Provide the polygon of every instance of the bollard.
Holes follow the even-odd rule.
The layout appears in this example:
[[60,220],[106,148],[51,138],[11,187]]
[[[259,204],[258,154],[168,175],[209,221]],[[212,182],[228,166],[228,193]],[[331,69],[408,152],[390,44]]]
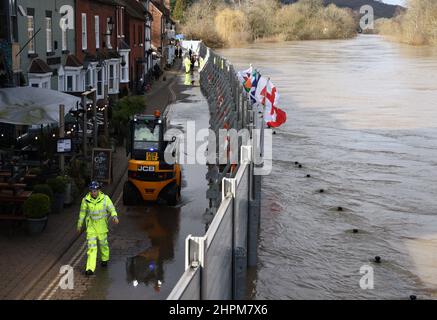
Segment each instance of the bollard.
[[237,247],[234,251],[234,259],[233,282],[233,300],[244,300],[246,297],[246,286],[247,264],[247,257],[246,250],[241,247]]

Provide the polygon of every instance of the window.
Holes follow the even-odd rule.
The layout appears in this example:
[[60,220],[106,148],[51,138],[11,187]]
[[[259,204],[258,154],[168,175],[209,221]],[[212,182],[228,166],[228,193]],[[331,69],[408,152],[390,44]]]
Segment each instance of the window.
[[[28,40],[33,39],[29,42],[28,47],[28,53],[31,54],[35,53],[35,39],[33,38],[34,34],[34,16],[32,15],[28,15],[27,18],[27,22]],[[29,12],[29,9],[28,10]]]
[[87,48],[87,31],[86,18],[86,14],[84,13],[82,13],[82,50],[86,50]]
[[58,69],[58,91],[62,92],[65,91],[65,74],[64,69],[61,65]]
[[[120,55],[122,56],[121,71],[121,77],[120,81],[121,83],[125,83],[129,82],[129,71],[128,73],[129,67],[129,50],[120,50]],[[124,61],[124,66],[123,64]]]
[[111,40],[111,31],[109,29],[109,25],[110,19],[108,16],[106,26],[106,37],[107,47],[108,49],[112,49]]
[[95,16],[95,43],[96,41],[95,45],[96,49],[99,49],[100,45],[99,46],[100,42],[99,27],[99,16]]
[[119,76],[120,72],[119,67],[120,61],[117,59],[110,59],[112,60],[108,60],[108,93],[111,94],[118,94],[119,90]]
[[124,9],[122,6],[121,10],[120,23],[121,37],[124,38],[124,25],[123,21],[124,13]]
[[61,25],[61,41],[62,51],[66,51],[68,50],[67,45],[68,38],[67,37],[67,23],[68,19],[66,17],[62,17],[61,20],[60,27]]
[[68,38],[67,37],[67,30],[68,29],[64,28],[62,30],[62,51],[66,51],[68,50],[67,45]]
[[134,131],[134,149],[140,149],[142,150],[152,148],[158,149],[159,147],[160,126],[153,121],[147,121],[144,123],[136,123]]
[[73,90],[73,77],[74,76],[71,75],[67,76],[67,90],[65,91],[72,92]]
[[113,64],[112,64],[110,65],[109,66],[109,90],[112,90],[114,87],[115,69]]
[[89,90],[88,89],[92,82],[91,79],[91,71],[92,73],[91,69],[89,69],[86,71],[85,78],[85,90]]
[[62,75],[59,75],[58,78],[58,91],[65,91],[64,87],[65,87],[64,83],[65,79],[63,78],[66,78]]
[[40,86],[36,83],[32,83],[31,86],[32,87],[38,87]]
[[98,98],[103,98],[103,68],[101,68],[101,69],[97,71],[97,94]]
[[47,52],[52,52],[53,50],[53,45],[52,26],[52,19],[51,17],[47,17],[45,18],[46,24],[46,36],[47,44],[46,49],[47,47]]

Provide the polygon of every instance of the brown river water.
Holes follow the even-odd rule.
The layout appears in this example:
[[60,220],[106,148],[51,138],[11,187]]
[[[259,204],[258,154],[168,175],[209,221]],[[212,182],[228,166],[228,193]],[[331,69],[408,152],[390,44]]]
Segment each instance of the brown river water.
[[[288,121],[274,134],[273,171],[263,181],[262,215],[258,266],[253,274],[250,298],[257,299],[409,299],[410,295],[416,295],[418,299],[437,297],[437,49],[426,47],[415,47],[389,42],[378,36],[362,36],[349,40],[254,44],[245,48],[224,49],[219,51],[240,69],[246,69],[251,62],[263,75],[269,75],[281,94],[281,106],[287,113]],[[361,289],[360,284],[360,268],[365,265],[373,268],[373,289]],[[381,263],[375,263],[375,256],[381,256]]]

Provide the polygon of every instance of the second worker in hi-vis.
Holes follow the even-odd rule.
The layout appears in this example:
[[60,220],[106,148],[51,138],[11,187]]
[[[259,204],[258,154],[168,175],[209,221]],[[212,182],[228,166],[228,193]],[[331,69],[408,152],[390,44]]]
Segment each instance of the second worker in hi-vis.
[[109,197],[100,191],[100,185],[97,181],[92,181],[89,186],[90,191],[82,200],[77,228],[77,232],[80,233],[84,220],[86,224],[86,229],[88,246],[86,270],[86,275],[93,275],[96,267],[97,253],[97,242],[99,243],[101,258],[101,263],[102,267],[106,267],[109,260],[109,246],[107,237],[108,231],[108,217],[110,216],[115,225],[119,223],[114,205]]

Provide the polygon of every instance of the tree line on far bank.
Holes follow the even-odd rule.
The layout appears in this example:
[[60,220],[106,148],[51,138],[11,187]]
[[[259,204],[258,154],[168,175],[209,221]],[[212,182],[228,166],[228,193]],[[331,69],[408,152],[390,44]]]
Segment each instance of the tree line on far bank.
[[376,22],[376,26],[377,32],[393,40],[413,45],[437,45],[437,0],[408,0],[407,5],[407,10],[392,19],[378,19]]
[[[360,15],[358,11],[345,8],[340,8],[332,4],[326,6],[324,0],[300,0],[289,5],[284,5],[278,0],[172,0],[172,16],[179,24],[179,29],[187,38],[196,39],[201,39],[209,46],[214,48],[243,46],[251,42],[268,41],[314,40],[323,39],[346,39],[355,37],[359,28]],[[396,15],[392,19],[385,18],[377,19],[375,23],[375,29],[364,31],[368,33],[378,33],[393,40],[413,45],[437,45],[437,0],[407,0],[407,10],[396,10]]]
[[179,22],[181,31],[187,38],[196,39],[201,39],[210,47],[242,46],[255,41],[281,41],[327,39],[345,39],[354,37],[357,32],[358,18],[351,9],[339,8],[332,4],[328,6],[323,6],[323,0],[301,0],[291,5],[283,5],[277,0],[238,0],[234,1],[216,0],[176,0],[172,11],[174,19]]

